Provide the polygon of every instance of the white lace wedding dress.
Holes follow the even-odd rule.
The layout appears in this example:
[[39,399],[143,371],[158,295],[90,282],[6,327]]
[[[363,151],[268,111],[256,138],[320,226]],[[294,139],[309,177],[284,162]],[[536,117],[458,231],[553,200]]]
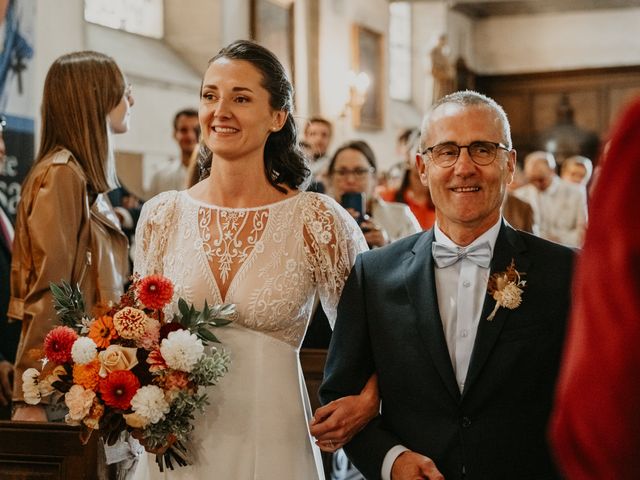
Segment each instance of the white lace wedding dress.
[[194,199],[186,191],[162,193],[144,205],[136,236],[135,270],[142,275],[162,273],[175,283],[175,299],[181,297],[199,307],[207,300],[208,304],[235,303],[239,316],[235,322],[214,332],[231,356],[230,372],[216,386],[209,389],[210,404],[204,415],[198,416],[190,450],[196,459],[193,465],[160,474],[151,455],[142,463],[135,478],[250,480],[311,480],[324,478],[319,451],[307,431],[311,413],[298,358],[298,352],[318,294],[329,319],[333,322],[340,294],[356,255],[367,248],[357,224],[339,205],[327,196],[305,192],[276,203],[256,208],[230,209],[205,204]]

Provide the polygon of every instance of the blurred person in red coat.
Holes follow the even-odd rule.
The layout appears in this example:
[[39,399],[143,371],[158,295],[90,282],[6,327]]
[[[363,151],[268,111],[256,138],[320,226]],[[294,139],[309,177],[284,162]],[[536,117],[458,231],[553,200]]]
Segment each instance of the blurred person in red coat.
[[602,159],[603,166],[590,207],[590,213],[595,221],[589,225],[583,250],[579,260],[574,289],[574,303],[569,333],[550,431],[558,462],[567,478],[571,480],[602,479],[640,479],[640,378],[637,373],[640,366],[640,236],[640,219],[636,212],[636,186],[640,173],[640,99],[622,116],[614,129],[610,144]]

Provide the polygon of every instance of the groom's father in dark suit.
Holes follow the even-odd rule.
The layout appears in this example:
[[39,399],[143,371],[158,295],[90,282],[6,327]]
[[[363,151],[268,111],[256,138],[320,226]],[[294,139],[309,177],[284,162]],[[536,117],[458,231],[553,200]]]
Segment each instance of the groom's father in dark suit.
[[513,175],[517,153],[512,148],[509,123],[502,108],[492,99],[470,91],[453,93],[439,101],[425,118],[417,160],[421,181],[429,187],[436,208],[437,222],[433,229],[359,255],[343,292],[321,391],[323,402],[359,393],[371,375],[377,372],[382,412],[344,447],[352,461],[367,478],[474,480],[537,480],[557,478],[544,435],[551,407],[569,304],[573,251],[514,229],[503,221],[500,210],[507,186]]

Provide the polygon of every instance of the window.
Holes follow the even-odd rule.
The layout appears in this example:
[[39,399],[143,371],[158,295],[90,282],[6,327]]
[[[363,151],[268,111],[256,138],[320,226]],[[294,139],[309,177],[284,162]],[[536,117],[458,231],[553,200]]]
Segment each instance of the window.
[[389,73],[389,93],[391,98],[395,100],[406,101],[410,101],[412,97],[412,84],[411,79],[412,75],[411,40],[411,5],[407,2],[394,2],[389,5],[390,11],[389,46],[390,50]]
[[85,0],[84,17],[86,21],[104,26],[154,38],[163,38],[163,0]]

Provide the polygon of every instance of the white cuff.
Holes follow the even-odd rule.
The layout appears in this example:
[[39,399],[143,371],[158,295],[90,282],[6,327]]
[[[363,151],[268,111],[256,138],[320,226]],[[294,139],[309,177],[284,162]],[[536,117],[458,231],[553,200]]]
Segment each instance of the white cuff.
[[389,450],[385,456],[384,459],[381,470],[381,476],[382,480],[391,480],[391,473],[392,467],[394,463],[398,456],[409,449],[401,445],[396,445]]

